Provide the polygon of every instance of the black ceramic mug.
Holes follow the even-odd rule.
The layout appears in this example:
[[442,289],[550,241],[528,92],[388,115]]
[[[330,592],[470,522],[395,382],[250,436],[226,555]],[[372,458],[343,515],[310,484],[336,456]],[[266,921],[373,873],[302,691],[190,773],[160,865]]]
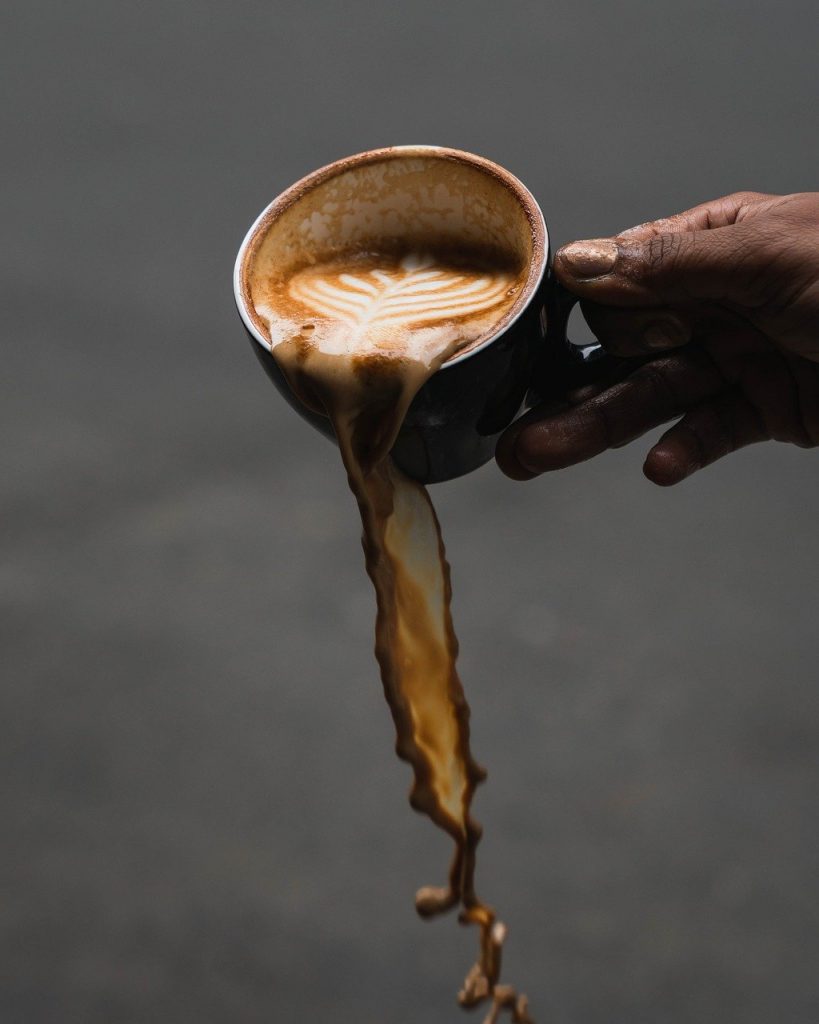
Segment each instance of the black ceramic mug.
[[544,217],[534,197],[516,177],[496,164],[472,154],[434,146],[401,146],[375,150],[342,159],[305,177],[276,198],[257,219],[242,242],[235,264],[234,289],[238,309],[259,360],[277,388],[296,411],[330,438],[333,434],[329,420],[305,408],[293,395],[272,354],[267,329],[252,303],[250,277],[255,260],[271,258],[271,251],[298,259],[299,249],[330,242],[351,251],[377,247],[378,240],[422,250],[425,234],[452,245],[501,247],[515,253],[527,271],[518,298],[490,336],[444,363],[414,398],[391,454],[409,476],[427,484],[462,476],[492,459],[499,436],[525,406],[538,400],[560,398],[570,390],[616,375],[618,362],[594,345],[579,347],[569,344],[565,327],[575,298],[561,288],[551,274],[549,239]]

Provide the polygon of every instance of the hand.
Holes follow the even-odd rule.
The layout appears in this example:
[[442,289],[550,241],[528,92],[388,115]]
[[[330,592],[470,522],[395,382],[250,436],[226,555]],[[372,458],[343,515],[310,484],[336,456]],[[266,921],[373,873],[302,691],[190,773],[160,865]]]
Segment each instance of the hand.
[[584,315],[603,346],[616,355],[658,355],[612,388],[576,392],[559,406],[537,407],[509,427],[498,444],[497,459],[502,470],[514,479],[529,479],[543,472],[563,468],[629,442],[664,422],[681,417],[650,450],[644,466],[645,475],[656,484],[671,485],[746,444],[772,439],[808,447],[819,446],[819,192],[780,196],[740,193],[693,208],[687,212],[630,229],[612,239],[575,242],[557,251],[554,268],[562,284],[581,297]]

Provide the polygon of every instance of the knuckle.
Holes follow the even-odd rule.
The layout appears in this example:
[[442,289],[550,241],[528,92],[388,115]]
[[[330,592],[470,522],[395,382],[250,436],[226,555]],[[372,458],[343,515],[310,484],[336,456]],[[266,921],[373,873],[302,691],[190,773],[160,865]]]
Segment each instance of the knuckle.
[[545,445],[540,431],[530,426],[530,427],[521,431],[517,438],[515,445],[515,454],[518,460],[526,469],[535,471],[540,470],[544,457]]
[[728,195],[722,202],[736,211],[735,218],[738,222],[745,216],[748,207],[753,206],[772,198],[772,194],[749,190],[741,190]]
[[595,400],[589,403],[588,413],[591,418],[591,425],[596,447],[603,450],[619,446],[615,425],[610,416],[604,401]]
[[747,215],[750,209],[771,196],[766,194],[747,190],[741,190],[723,196],[706,205],[705,211],[704,226],[706,230],[710,230],[739,222]]
[[662,360],[648,363],[635,373],[636,381],[644,385],[649,394],[650,400],[655,407],[672,410],[676,410],[679,406],[679,398],[668,371],[669,365],[664,366]]
[[733,452],[736,448],[731,410],[728,402],[718,401],[708,407],[705,420],[702,428],[703,446],[707,449],[711,461]]
[[653,275],[668,269],[675,261],[679,255],[683,244],[683,235],[675,232],[664,232],[651,238],[646,245],[645,258],[646,269]]
[[687,434],[692,443],[694,461],[697,468],[703,468],[715,459],[715,454],[706,435],[706,428],[703,422],[704,414],[700,413],[696,416],[689,416],[684,419],[677,428],[679,432]]

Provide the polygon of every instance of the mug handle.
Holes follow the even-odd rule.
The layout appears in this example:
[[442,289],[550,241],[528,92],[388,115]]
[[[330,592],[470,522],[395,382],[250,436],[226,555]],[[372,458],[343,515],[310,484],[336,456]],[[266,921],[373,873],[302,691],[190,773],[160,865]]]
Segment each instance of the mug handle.
[[609,354],[598,342],[580,346],[572,344],[567,335],[569,317],[579,298],[561,284],[549,269],[546,287],[546,300],[543,311],[545,319],[545,340],[535,361],[527,405],[532,405],[539,401],[560,399],[573,390],[590,385],[617,382],[648,361],[647,357],[620,357]]

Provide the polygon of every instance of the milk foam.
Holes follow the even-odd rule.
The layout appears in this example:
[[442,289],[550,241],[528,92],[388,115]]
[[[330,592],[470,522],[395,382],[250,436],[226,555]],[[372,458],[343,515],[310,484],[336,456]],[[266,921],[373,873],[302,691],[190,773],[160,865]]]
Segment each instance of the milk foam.
[[504,270],[451,266],[428,254],[412,253],[398,261],[387,258],[357,267],[355,263],[334,262],[306,268],[294,274],[278,292],[287,302],[272,300],[258,305],[258,311],[269,324],[272,348],[306,328],[311,331],[310,346],[329,355],[369,355],[381,353],[414,359],[427,365],[441,350],[456,341],[469,342],[486,332],[514,302],[519,286],[518,275]]

